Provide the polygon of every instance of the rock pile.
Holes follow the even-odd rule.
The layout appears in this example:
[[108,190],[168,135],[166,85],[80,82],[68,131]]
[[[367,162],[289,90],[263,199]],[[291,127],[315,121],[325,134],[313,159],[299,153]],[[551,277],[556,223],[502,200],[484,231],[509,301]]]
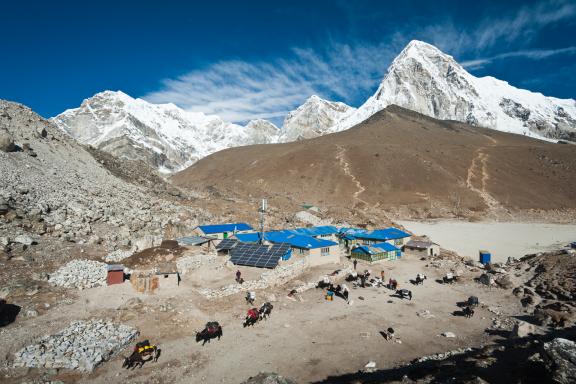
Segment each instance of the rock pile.
[[129,257],[133,254],[133,250],[119,250],[121,249],[113,251],[106,255],[105,260],[107,262],[112,263],[116,263],[121,261]]
[[91,371],[98,365],[108,360],[125,347],[138,335],[138,331],[130,326],[114,323],[104,320],[92,320],[90,321],[79,321],[71,323],[68,327],[56,334],[43,337],[38,343],[23,348],[15,354],[14,366],[19,367],[60,368],[75,369],[83,371]]
[[549,369],[553,375],[554,382],[563,384],[574,383],[574,378],[576,378],[576,342],[561,338],[557,338],[549,342],[544,344],[542,356]]
[[107,265],[98,261],[86,260],[72,260],[52,274],[49,278],[49,283],[53,285],[69,288],[76,288],[83,289],[106,285]]
[[473,348],[462,348],[454,350],[427,356],[424,356],[415,360],[415,362],[419,363],[428,361],[433,360],[437,361],[446,359],[455,356],[467,353],[473,350],[471,349]]
[[[124,162],[119,160],[111,165],[100,159],[52,124],[22,105],[0,100],[0,129],[3,133],[2,143],[14,142],[23,151],[9,152],[0,151],[0,208],[7,222],[0,221],[0,232],[13,237],[17,230],[24,230],[33,235],[49,236],[72,242],[101,244],[111,250],[121,247],[129,247],[134,239],[162,236],[166,227],[173,227],[176,231],[181,227],[189,228],[199,221],[208,219],[209,215],[199,209],[193,209],[179,204],[179,197],[166,192],[172,187],[146,166],[133,164],[129,173],[123,172]],[[154,181],[154,188],[150,187],[149,179]],[[8,141],[6,133],[11,137]]]

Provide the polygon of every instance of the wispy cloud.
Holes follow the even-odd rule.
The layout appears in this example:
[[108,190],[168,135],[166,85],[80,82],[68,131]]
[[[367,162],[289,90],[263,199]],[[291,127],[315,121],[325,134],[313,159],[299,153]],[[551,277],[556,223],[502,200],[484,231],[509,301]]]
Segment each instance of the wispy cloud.
[[552,56],[561,55],[565,54],[570,55],[576,54],[576,46],[575,46],[565,48],[549,50],[543,49],[527,50],[523,50],[498,54],[490,57],[468,60],[461,63],[462,66],[470,70],[483,68],[485,66],[495,61],[512,58],[525,58],[535,60],[540,60],[548,58]]
[[469,70],[478,69],[495,61],[518,57],[540,60],[556,55],[576,53],[576,47],[557,49],[529,49],[531,41],[548,25],[576,17],[576,4],[572,1],[552,1],[522,7],[513,13],[483,20],[473,26],[462,27],[450,19],[431,25],[404,24],[393,33],[382,37],[382,44],[369,44],[357,41],[349,44],[332,43],[320,51],[306,48],[295,48],[285,57],[266,62],[249,62],[238,60],[223,61],[204,68],[192,71],[177,78],[164,80],[159,90],[144,96],[147,100],[157,103],[172,102],[187,110],[216,114],[229,121],[242,122],[256,118],[267,118],[279,123],[284,116],[314,93],[325,98],[356,104],[360,100],[364,100],[374,91],[394,56],[412,39],[420,39],[433,44],[449,54],[468,59],[462,63]]
[[333,44],[322,52],[307,49],[295,48],[289,58],[278,59],[272,62],[260,62],[228,61],[220,62],[203,69],[193,71],[178,78],[164,80],[162,89],[147,95],[143,98],[155,103],[172,102],[187,110],[216,114],[229,121],[241,122],[256,118],[278,118],[284,116],[292,109],[303,102],[313,94],[345,101],[352,100],[359,94],[364,94],[376,87],[395,52],[382,45],[357,45]]

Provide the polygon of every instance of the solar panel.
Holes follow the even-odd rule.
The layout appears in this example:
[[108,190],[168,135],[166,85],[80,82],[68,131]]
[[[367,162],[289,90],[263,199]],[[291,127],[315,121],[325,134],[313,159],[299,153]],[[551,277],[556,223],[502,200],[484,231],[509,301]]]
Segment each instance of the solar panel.
[[216,247],[217,250],[229,250],[233,248],[239,242],[235,239],[223,239]]
[[237,265],[243,265],[267,268],[274,268],[276,267],[281,256],[275,254],[272,250],[275,247],[270,247],[265,245],[255,244],[245,244],[239,243],[237,246],[231,249],[231,262]]

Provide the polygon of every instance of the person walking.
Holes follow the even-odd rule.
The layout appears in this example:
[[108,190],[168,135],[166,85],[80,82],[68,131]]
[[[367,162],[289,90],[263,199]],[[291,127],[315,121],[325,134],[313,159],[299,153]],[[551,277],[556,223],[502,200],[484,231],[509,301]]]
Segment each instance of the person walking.
[[357,261],[358,260],[354,259],[353,264],[354,270],[356,270],[357,265]]

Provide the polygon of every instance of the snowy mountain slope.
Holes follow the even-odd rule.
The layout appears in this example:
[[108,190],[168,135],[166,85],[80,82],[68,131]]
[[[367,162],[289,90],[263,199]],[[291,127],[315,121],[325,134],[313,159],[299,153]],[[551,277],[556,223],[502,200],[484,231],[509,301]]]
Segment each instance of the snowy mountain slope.
[[311,138],[333,132],[332,127],[355,111],[356,109],[340,102],[331,102],[323,99],[315,95],[313,95],[303,104],[295,110],[289,113],[284,121],[280,138],[280,142],[287,142]]
[[332,130],[339,131],[352,127],[389,105],[394,104],[438,119],[455,120],[493,129],[545,139],[564,139],[576,141],[576,101],[558,99],[514,87],[503,81],[490,77],[477,78],[469,73],[451,57],[430,44],[412,40],[392,63],[376,93],[371,97],[355,112],[338,122]]
[[68,110],[51,119],[58,126],[82,143],[94,146],[119,157],[142,160],[165,172],[177,171],[214,152],[234,146],[273,142],[277,141],[278,131],[273,124],[263,121],[252,121],[246,127],[226,122],[216,116],[212,116],[197,112],[187,112],[172,104],[152,104],[140,99],[135,99],[122,92],[105,91],[85,100],[79,108]]

